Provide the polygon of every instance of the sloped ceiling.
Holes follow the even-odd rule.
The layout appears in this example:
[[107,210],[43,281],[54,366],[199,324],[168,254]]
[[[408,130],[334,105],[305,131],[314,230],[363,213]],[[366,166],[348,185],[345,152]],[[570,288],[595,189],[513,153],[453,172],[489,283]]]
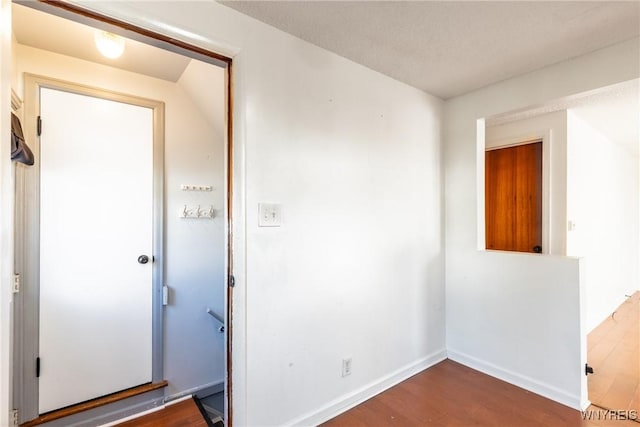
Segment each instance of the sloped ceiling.
[[94,31],[92,27],[13,3],[12,8],[12,29],[18,43],[43,50],[60,54],[176,83],[188,96],[217,133],[224,134],[226,124],[225,95],[225,72],[223,68],[126,38],[124,55],[114,60],[103,57],[97,50],[94,44]]
[[125,50],[121,57],[114,60],[103,57],[97,50],[94,44],[94,29],[88,26],[71,21],[24,6],[13,3],[12,8],[12,29],[18,43],[36,48],[93,62],[173,82],[177,82],[189,63],[189,58],[164,50],[153,47],[130,39],[126,39]]
[[640,81],[636,79],[635,84],[628,85],[624,90],[611,91],[604,94],[596,100],[577,106],[571,110],[603,135],[610,141],[626,149],[631,154],[636,156],[640,155]]
[[225,92],[225,69],[196,60],[192,60],[187,67],[177,83],[187,94],[197,107],[203,114],[218,136],[222,137],[225,132],[226,117]]
[[465,1],[232,1],[218,2],[370,68],[444,99],[451,98],[505,79],[528,72],[636,37],[640,34],[640,2],[590,1]]

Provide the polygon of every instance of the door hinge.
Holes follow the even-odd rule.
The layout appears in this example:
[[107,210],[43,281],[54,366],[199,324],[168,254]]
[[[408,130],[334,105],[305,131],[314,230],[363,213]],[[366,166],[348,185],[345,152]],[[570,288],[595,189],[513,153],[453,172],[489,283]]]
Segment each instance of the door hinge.
[[41,365],[41,361],[40,357],[37,357],[36,360],[36,378],[38,378],[40,377]]
[[42,123],[41,116],[38,116],[37,119],[37,135],[40,136],[42,132]]
[[14,294],[20,292],[20,275],[18,274],[14,274],[13,279],[12,287],[12,291]]
[[235,288],[235,277],[233,275],[229,275],[228,280],[228,286],[233,288],[234,286]]
[[11,418],[11,425],[14,426],[18,426],[19,424],[19,410],[17,409],[12,409],[11,412],[10,416]]

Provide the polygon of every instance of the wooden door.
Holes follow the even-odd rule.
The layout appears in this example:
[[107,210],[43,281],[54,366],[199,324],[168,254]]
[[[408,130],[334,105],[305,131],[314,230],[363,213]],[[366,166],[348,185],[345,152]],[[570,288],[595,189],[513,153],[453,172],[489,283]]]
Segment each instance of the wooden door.
[[[40,104],[43,126],[40,142],[40,280],[39,343],[40,370],[39,385],[39,412],[43,413],[149,382],[152,378],[152,277],[153,203],[153,112],[150,108],[48,88],[40,88]],[[146,255],[150,261],[141,260],[140,255]]]
[[512,147],[490,150],[485,153],[485,207],[486,249],[538,253],[542,251],[542,141]]

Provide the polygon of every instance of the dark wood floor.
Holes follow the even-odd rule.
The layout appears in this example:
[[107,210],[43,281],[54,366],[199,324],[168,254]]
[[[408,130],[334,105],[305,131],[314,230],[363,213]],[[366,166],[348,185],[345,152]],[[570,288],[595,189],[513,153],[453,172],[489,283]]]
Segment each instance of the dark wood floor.
[[[593,406],[589,408],[590,420],[585,420],[580,412],[474,370],[450,360],[445,360],[361,404],[324,424],[324,427],[442,426],[453,427],[481,426],[512,427],[639,427],[637,422],[621,419],[623,415],[613,414]],[[120,424],[121,427],[206,427],[206,423],[194,401],[190,399],[170,406],[160,411]],[[634,416],[631,412],[625,416]]]
[[207,423],[204,418],[198,407],[193,399],[189,399],[169,406],[163,409],[129,421],[119,424],[118,427],[207,427]]
[[589,398],[592,403],[609,409],[632,410],[640,412],[640,292],[636,292],[620,306],[613,315],[609,317],[588,335],[588,346],[587,357],[589,365],[594,368],[594,374],[588,376]]
[[606,416],[621,418],[591,406],[592,417],[600,417],[600,420],[584,421],[580,412],[474,370],[452,361],[446,360],[418,374],[322,425],[326,427],[424,426],[512,426],[525,427],[529,426],[560,427],[586,426],[595,427],[638,427],[638,423],[626,420],[605,420]]

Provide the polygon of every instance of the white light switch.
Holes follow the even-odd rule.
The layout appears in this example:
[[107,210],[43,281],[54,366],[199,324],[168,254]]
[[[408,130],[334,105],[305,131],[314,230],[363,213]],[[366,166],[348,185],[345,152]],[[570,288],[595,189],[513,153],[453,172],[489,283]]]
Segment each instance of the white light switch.
[[259,216],[259,220],[258,227],[280,227],[282,223],[282,205],[273,203],[258,203]]

